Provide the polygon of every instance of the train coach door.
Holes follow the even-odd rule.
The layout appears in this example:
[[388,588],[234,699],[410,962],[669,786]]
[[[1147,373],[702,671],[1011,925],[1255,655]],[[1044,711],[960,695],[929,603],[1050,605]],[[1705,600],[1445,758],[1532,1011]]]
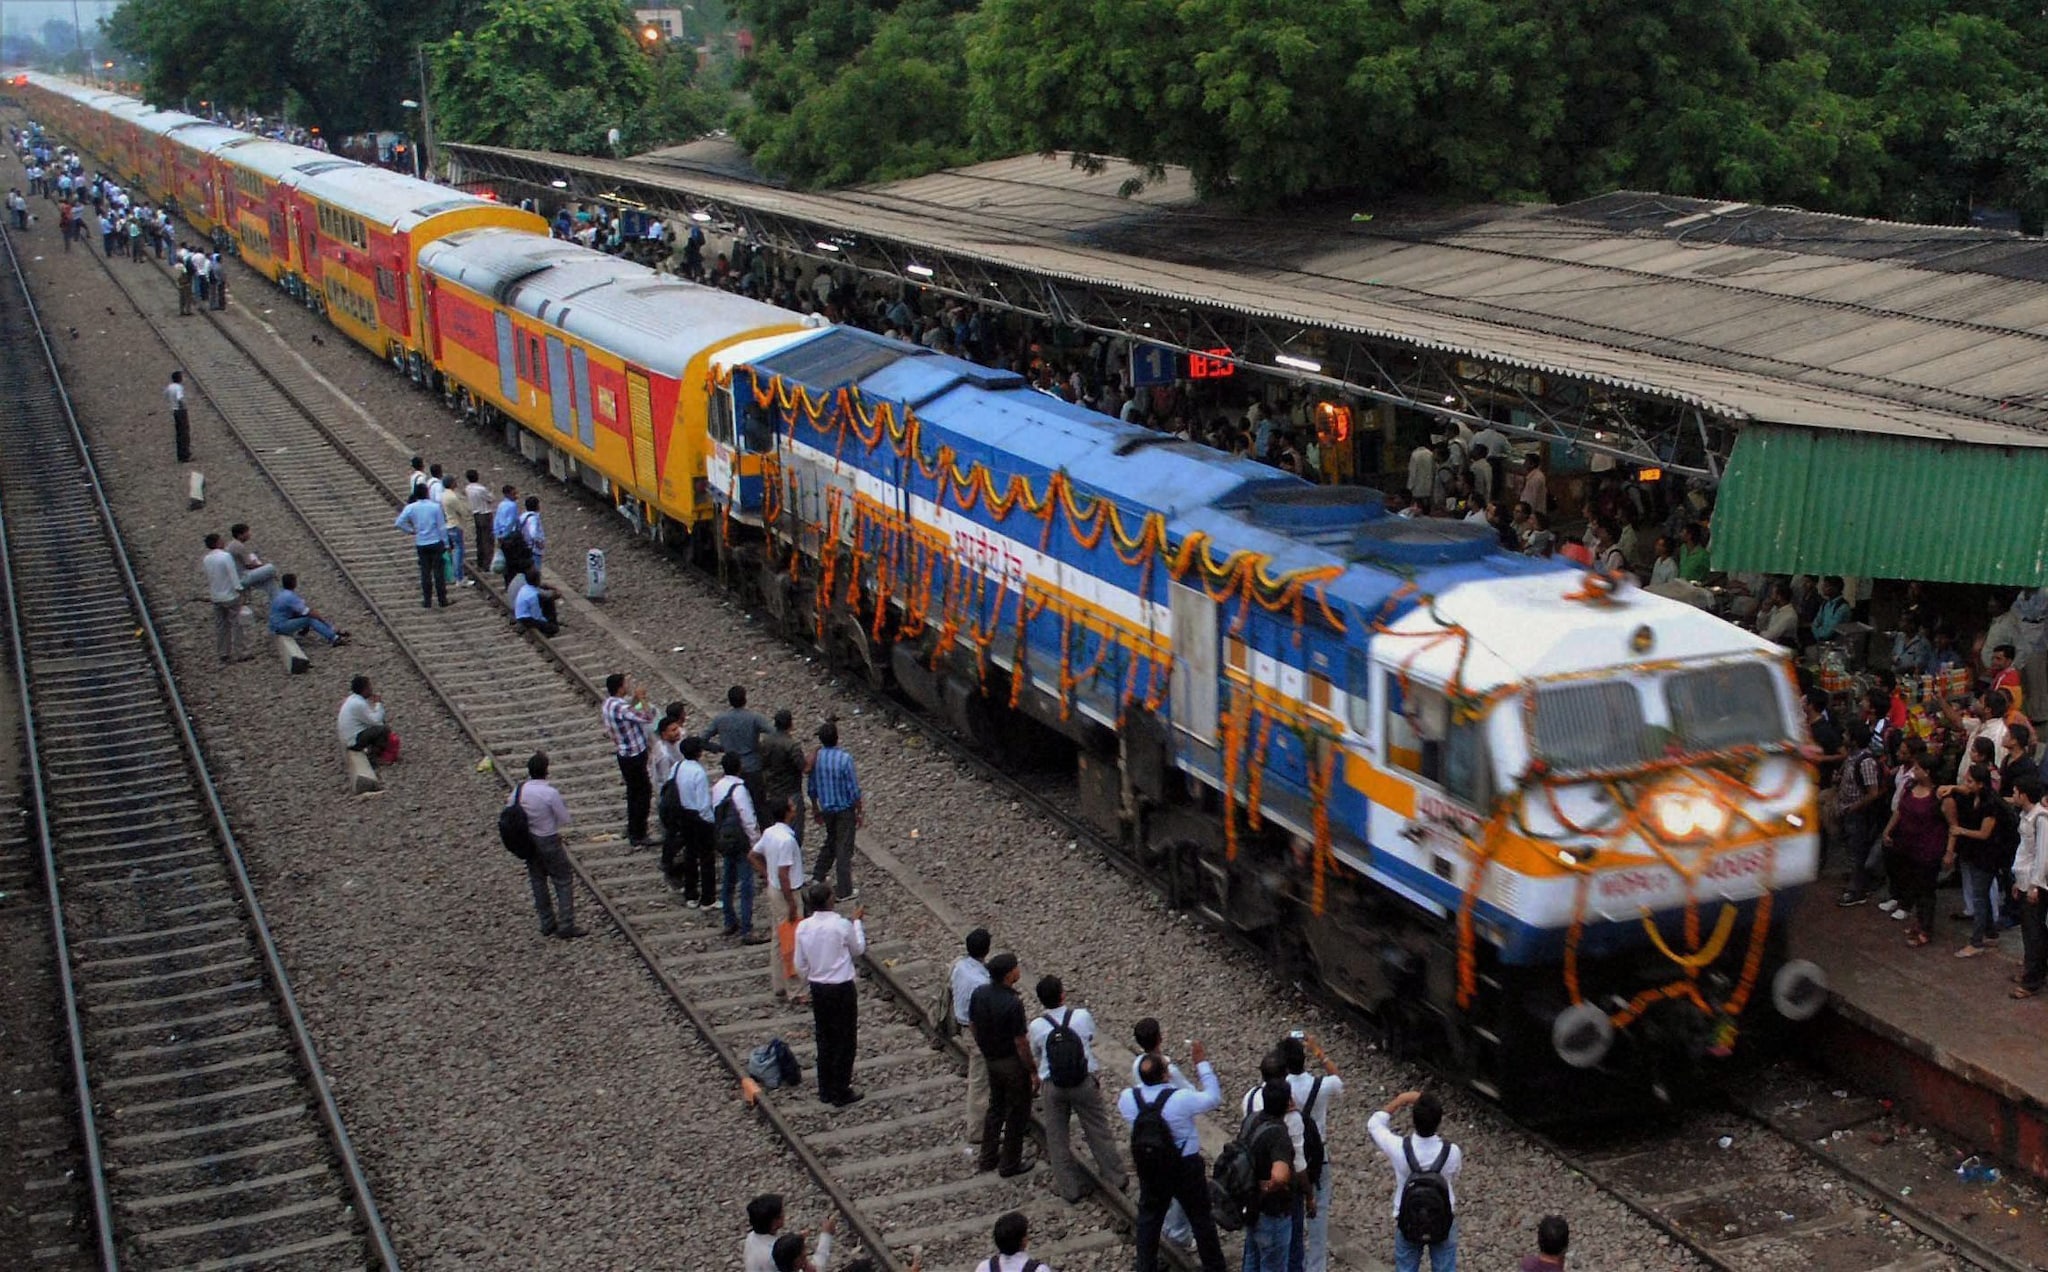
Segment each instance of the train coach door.
[[521,405],[518,379],[519,375],[517,338],[512,320],[506,312],[499,310],[494,313],[501,397],[515,410]]
[[1200,589],[1176,584],[1169,584],[1173,659],[1170,686],[1171,721],[1176,729],[1213,748],[1217,744],[1218,718],[1217,665],[1218,643],[1217,605]]
[[642,490],[653,491],[658,489],[650,382],[645,372],[627,368],[627,394],[632,443],[632,452],[636,483]]
[[571,436],[575,430],[572,415],[572,387],[569,380],[567,350],[563,342],[557,336],[549,335],[545,338],[552,420],[557,432]]

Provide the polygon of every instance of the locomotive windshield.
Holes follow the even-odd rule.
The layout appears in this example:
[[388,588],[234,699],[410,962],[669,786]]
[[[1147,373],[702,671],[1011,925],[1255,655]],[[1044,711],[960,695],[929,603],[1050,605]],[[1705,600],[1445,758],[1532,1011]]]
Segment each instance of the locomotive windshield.
[[[1568,773],[1631,768],[1658,758],[1672,747],[1689,752],[1714,751],[1743,746],[1767,746],[1784,742],[1787,735],[1774,666],[1761,662],[1733,662],[1676,671],[1653,682],[1622,680],[1563,683],[1536,689],[1533,715],[1533,740],[1536,753],[1553,772]],[[1659,694],[1666,723],[1654,723],[1646,710],[1645,693]]]

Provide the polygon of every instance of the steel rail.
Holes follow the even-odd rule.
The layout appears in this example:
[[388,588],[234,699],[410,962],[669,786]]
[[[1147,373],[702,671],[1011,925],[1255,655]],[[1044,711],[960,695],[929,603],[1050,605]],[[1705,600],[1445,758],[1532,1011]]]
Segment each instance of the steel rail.
[[6,237],[9,264],[53,381],[71,442],[79,454],[91,500],[101,518],[122,585],[135,612],[139,634],[163,690],[186,763],[201,795],[283,1017],[305,1077],[315,1094],[319,1115],[340,1165],[356,1212],[380,1264],[390,1272],[399,1272],[399,1258],[344,1123],[309,1028],[293,992],[275,938],[262,909],[242,853],[210,773],[158,629],[118,529],[90,446],[79,420],[10,235]]

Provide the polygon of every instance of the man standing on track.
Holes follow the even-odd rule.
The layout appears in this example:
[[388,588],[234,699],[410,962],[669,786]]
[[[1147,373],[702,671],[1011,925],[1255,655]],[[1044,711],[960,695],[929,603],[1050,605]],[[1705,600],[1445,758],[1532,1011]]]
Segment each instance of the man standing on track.
[[414,486],[411,499],[394,520],[394,528],[411,532],[414,537],[420,575],[423,608],[432,609],[437,593],[439,602],[444,609],[449,605],[443,559],[446,548],[446,527],[440,503],[428,498],[424,484]]
[[1025,1011],[1015,988],[1022,974],[1016,955],[1006,951],[988,960],[989,982],[971,995],[969,1010],[972,1039],[985,1059],[989,1073],[990,1101],[984,1118],[977,1167],[980,1172],[995,1169],[1005,1178],[1026,1173],[1030,1167],[1022,1161],[1022,1147],[1033,1095],[1039,1085],[1027,1031]]
[[647,844],[652,788],[648,767],[648,728],[656,719],[655,711],[623,673],[614,672],[607,676],[605,686],[607,695],[601,709],[604,728],[615,749],[618,765],[626,791],[628,840],[634,847]]
[[[771,944],[771,983],[775,998],[791,997],[782,930],[785,924],[794,925],[803,913],[797,891],[803,880],[802,847],[788,824],[789,815],[796,802],[791,796],[764,805],[760,817],[763,829],[752,850],[761,860],[768,907],[771,918],[770,930],[776,939]],[[791,1001],[801,1003],[803,998],[798,994]]]
[[810,983],[820,1100],[837,1108],[848,1107],[863,1097],[850,1086],[858,1036],[856,961],[868,948],[863,923],[864,909],[855,908],[851,922],[834,911],[834,895],[828,884],[812,883],[806,895],[813,913],[797,926],[794,967]]
[[489,488],[481,483],[478,471],[471,469],[465,473],[466,483],[463,493],[471,518],[475,551],[478,555],[479,574],[489,572],[491,549],[496,538],[492,532],[493,499]]
[[213,609],[217,653],[222,664],[240,660],[248,655],[241,649],[239,614],[242,604],[242,580],[233,556],[225,547],[219,533],[208,533],[204,541],[207,549],[202,564]]
[[766,794],[762,781],[763,763],[759,743],[769,731],[769,723],[757,713],[747,709],[748,696],[745,687],[735,685],[728,689],[728,709],[714,717],[708,728],[708,741],[724,754],[736,757],[751,800],[757,808],[764,802]]
[[441,486],[440,501],[443,513],[450,557],[446,564],[447,571],[459,586],[472,586],[474,582],[465,575],[468,504],[462,494],[450,483]]
[[502,498],[496,506],[491,526],[491,537],[495,542],[502,558],[502,567],[508,591],[514,587],[515,578],[525,573],[533,563],[528,556],[524,540],[520,535],[518,526],[520,511],[516,486],[508,484],[502,487]]
[[163,391],[171,412],[174,429],[176,457],[179,463],[188,463],[192,461],[191,439],[182,370],[176,370],[171,373],[170,379]]
[[839,747],[837,724],[829,720],[816,731],[820,747],[812,759],[808,781],[810,799],[824,827],[825,838],[815,866],[814,877],[821,880],[836,866],[836,886],[844,900],[858,896],[851,877],[856,830],[864,821],[864,805],[855,765],[849,753]]
[[[1139,1184],[1135,1272],[1158,1272],[1161,1228],[1171,1203],[1179,1201],[1191,1228],[1203,1272],[1224,1272],[1225,1262],[1211,1206],[1208,1177],[1201,1154],[1196,1117],[1217,1108],[1222,1102],[1221,1087],[1198,1039],[1189,1048],[1199,1082],[1197,1089],[1178,1088],[1171,1083],[1169,1063],[1162,1054],[1148,1054],[1139,1060],[1138,1085],[1125,1090],[1118,1099],[1119,1112],[1132,1126],[1132,1157]],[[1155,1112],[1164,1124],[1164,1133],[1155,1136],[1139,1119]]]
[[[518,784],[508,802],[516,799],[526,812],[535,850],[526,864],[542,935],[567,940],[584,936],[584,930],[575,927],[573,905],[574,871],[561,844],[561,832],[573,819],[557,789],[546,780],[550,766],[546,753],[537,751],[527,762],[528,780]],[[554,899],[551,905],[549,888],[552,882]]]
[[793,716],[789,710],[783,709],[774,713],[774,731],[761,737],[758,744],[762,762],[762,786],[767,807],[781,808],[787,800],[791,811],[786,824],[800,843],[804,833],[804,802],[802,788],[806,763],[802,745],[792,736]]

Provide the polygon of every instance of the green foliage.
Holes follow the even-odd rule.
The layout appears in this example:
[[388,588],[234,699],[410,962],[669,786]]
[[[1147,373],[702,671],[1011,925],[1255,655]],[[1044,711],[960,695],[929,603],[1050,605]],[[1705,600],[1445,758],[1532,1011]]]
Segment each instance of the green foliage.
[[605,152],[610,128],[624,128],[647,95],[652,76],[648,57],[637,47],[628,10],[621,0],[492,0],[484,20],[471,32],[457,31],[427,50],[435,74],[437,125],[450,139],[584,154]]
[[[853,1],[818,7],[816,23],[797,25],[790,44],[763,41],[746,73],[755,109],[740,122],[738,135],[760,164],[801,184],[827,185],[911,175],[979,158],[970,143],[965,67],[965,18],[942,0],[913,0],[888,12]],[[792,23],[783,0],[771,0],[761,8],[767,18],[783,26]]]

